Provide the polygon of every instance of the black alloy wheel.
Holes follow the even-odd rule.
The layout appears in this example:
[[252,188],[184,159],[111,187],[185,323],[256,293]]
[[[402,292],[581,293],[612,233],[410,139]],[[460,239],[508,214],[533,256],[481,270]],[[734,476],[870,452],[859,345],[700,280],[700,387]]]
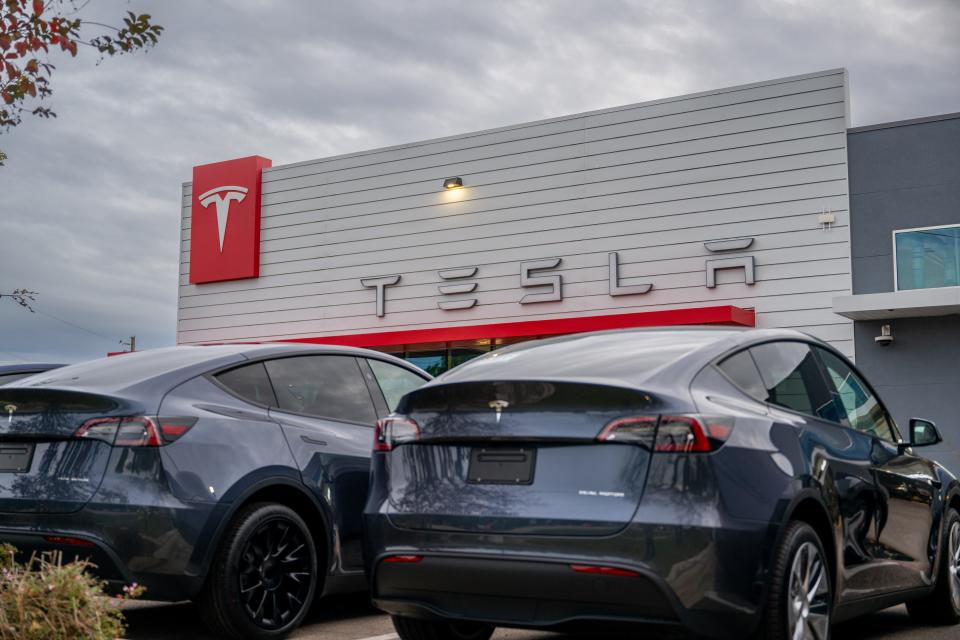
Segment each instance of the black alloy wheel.
[[393,624],[401,640],[489,640],[495,631],[495,627],[481,623],[441,620],[429,620],[417,619],[394,615],[392,618]]
[[316,550],[308,527],[299,515],[287,507],[279,504],[257,503],[244,508],[232,521],[219,548],[199,604],[205,621],[212,631],[225,637],[268,639],[284,637],[299,625],[309,610],[318,582]]
[[247,614],[257,625],[270,630],[280,629],[294,619],[304,607],[306,598],[311,586],[313,569],[307,539],[309,535],[299,529],[296,524],[281,516],[276,516],[262,523],[248,538],[241,554],[239,579],[241,599]]
[[774,555],[766,611],[758,637],[762,640],[828,640],[831,636],[831,619],[833,607],[832,576],[823,545],[815,531],[806,523],[794,521],[789,524]]
[[960,622],[960,513],[950,507],[944,514],[944,530],[941,542],[937,579],[933,592],[925,598],[908,602],[907,607],[911,618],[922,624],[954,625]]

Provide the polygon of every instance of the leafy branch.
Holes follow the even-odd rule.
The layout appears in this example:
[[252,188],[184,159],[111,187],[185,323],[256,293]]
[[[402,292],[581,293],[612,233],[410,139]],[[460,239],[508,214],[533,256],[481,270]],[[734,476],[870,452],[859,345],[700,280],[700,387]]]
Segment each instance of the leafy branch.
[[[106,58],[147,49],[156,45],[164,27],[153,23],[150,15],[127,12],[120,26],[112,26],[75,17],[88,3],[79,4],[74,0],[0,0],[0,131],[10,129],[20,124],[24,115],[29,114],[44,118],[56,117],[56,113],[43,102],[52,95],[50,80],[55,67],[49,60],[51,50],[69,53],[73,57],[77,56],[80,44],[95,50],[100,54],[98,64]],[[6,156],[0,151],[0,167]],[[98,30],[93,34],[87,33],[92,29]]]

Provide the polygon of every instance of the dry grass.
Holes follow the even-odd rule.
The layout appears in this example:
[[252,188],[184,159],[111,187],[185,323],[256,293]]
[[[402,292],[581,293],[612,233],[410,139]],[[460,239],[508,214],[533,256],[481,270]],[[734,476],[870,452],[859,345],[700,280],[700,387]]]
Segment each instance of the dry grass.
[[59,552],[34,556],[24,563],[18,563],[15,559],[16,550],[8,545],[0,545],[0,640],[113,640],[122,636],[125,630],[124,618],[119,606],[123,600],[140,596],[144,590],[136,585],[124,589],[124,595],[116,598],[104,598],[103,585],[85,571],[92,565],[86,562],[74,562],[63,564]]

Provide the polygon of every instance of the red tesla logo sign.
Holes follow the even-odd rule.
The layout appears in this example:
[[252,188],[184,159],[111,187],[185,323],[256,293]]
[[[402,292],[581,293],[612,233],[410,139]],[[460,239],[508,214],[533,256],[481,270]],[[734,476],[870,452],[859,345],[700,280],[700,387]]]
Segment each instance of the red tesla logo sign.
[[189,282],[193,284],[259,277],[259,267],[261,178],[262,170],[272,166],[272,160],[258,156],[243,158],[194,167],[192,186]]

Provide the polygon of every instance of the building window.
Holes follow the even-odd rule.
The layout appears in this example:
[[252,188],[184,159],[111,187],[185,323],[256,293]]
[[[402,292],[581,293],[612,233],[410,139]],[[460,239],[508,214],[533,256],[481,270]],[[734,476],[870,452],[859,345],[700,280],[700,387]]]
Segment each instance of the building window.
[[944,287],[960,286],[960,225],[944,226],[894,231],[895,280],[896,290],[905,290]]

